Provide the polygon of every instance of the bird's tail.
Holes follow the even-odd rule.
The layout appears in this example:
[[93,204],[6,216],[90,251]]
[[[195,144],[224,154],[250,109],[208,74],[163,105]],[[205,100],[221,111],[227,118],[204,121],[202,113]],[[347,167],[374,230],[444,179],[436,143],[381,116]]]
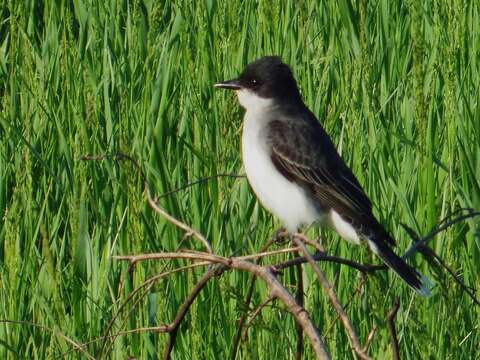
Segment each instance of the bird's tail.
[[[431,287],[431,283],[428,278],[423,276],[415,269],[409,265],[401,258],[397,255],[394,252],[387,243],[387,241],[393,243],[393,240],[389,239],[383,239],[377,235],[378,236],[372,235],[365,238],[370,248],[376,255],[380,257],[385,264],[390,268],[404,281],[421,296],[429,296],[430,294],[429,288]],[[388,233],[383,235],[388,237]]]

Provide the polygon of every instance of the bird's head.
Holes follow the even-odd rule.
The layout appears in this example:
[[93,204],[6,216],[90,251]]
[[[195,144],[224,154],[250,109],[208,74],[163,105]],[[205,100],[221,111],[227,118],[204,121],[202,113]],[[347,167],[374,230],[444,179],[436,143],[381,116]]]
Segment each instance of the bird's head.
[[273,101],[289,101],[296,100],[300,97],[296,82],[288,65],[284,64],[278,56],[265,56],[249,64],[240,75],[238,78],[218,83],[213,86],[218,88],[229,89],[236,91],[240,103],[244,108],[248,109],[255,106],[264,105]]

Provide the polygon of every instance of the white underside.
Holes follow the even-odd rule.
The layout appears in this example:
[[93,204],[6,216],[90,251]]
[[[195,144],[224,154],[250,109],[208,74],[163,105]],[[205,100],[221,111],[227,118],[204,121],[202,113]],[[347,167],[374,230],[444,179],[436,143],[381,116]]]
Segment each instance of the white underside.
[[352,243],[359,245],[361,242],[359,237],[355,229],[347,222],[335,211],[331,209],[330,214],[330,223],[333,228],[337,231],[340,236]]
[[[320,218],[320,214],[308,200],[304,191],[299,187],[285,178],[275,167],[271,160],[263,131],[267,122],[264,115],[265,110],[269,107],[269,100],[258,98],[258,102],[248,105],[244,120],[242,142],[242,150],[243,162],[248,180],[257,197],[264,207],[280,219],[289,232],[296,232],[301,225],[312,223]],[[243,91],[239,91],[239,98],[242,106],[247,100],[241,98]]]
[[306,192],[296,184],[285,178],[275,167],[271,160],[269,151],[263,131],[269,120],[268,111],[272,104],[270,100],[261,98],[246,90],[237,91],[240,104],[246,109],[243,128],[242,145],[243,162],[249,183],[262,205],[280,219],[289,232],[296,232],[300,226],[319,221],[328,223],[345,239],[359,245],[360,240],[354,228],[341,218],[339,214],[332,209],[328,215],[320,213],[307,196]]

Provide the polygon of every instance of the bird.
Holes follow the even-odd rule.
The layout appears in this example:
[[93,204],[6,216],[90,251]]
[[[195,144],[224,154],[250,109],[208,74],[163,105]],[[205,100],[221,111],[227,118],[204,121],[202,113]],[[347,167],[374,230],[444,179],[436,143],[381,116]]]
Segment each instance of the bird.
[[429,280],[408,264],[391,249],[395,246],[395,241],[386,229],[374,216],[371,202],[357,179],[340,155],[331,139],[315,116],[303,102],[297,83],[289,66],[278,56],[265,56],[247,65],[237,78],[213,84],[215,88],[234,90],[241,106],[245,109],[242,134],[242,160],[248,181],[259,202],[282,222],[289,234],[295,234],[302,226],[317,223],[331,227],[344,239],[357,245],[366,243],[371,251],[375,254],[407,284],[419,294],[425,296],[429,296]]

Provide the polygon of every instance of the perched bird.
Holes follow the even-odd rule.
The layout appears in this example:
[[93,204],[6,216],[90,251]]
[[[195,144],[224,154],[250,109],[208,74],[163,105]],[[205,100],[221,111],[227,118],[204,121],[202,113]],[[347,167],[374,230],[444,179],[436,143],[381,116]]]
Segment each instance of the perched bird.
[[340,156],[331,140],[314,115],[303,102],[291,69],[276,56],[267,56],[250,63],[237,79],[217,83],[214,87],[235,90],[240,104],[246,110],[243,123],[242,146],[243,162],[248,180],[258,199],[264,207],[279,218],[290,233],[296,232],[300,226],[318,222],[331,225],[343,238],[355,244],[366,242],[371,250],[406,283],[420,294],[425,295],[429,293],[425,278],[393,252],[394,240],[372,213],[372,204],[356,178]]

